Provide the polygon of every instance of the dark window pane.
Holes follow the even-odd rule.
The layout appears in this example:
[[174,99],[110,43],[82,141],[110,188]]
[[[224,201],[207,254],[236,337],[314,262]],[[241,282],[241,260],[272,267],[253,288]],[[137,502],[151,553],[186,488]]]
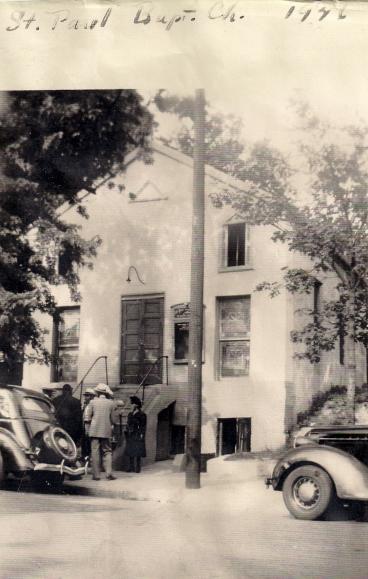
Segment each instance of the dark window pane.
[[59,275],[64,276],[69,272],[73,270],[73,264],[72,257],[70,249],[66,248],[59,252],[58,267],[58,271]]
[[245,223],[229,224],[228,227],[228,245],[227,266],[232,267],[245,265]]
[[188,349],[189,327],[189,322],[181,322],[179,323],[175,323],[175,360],[186,360],[188,357]]

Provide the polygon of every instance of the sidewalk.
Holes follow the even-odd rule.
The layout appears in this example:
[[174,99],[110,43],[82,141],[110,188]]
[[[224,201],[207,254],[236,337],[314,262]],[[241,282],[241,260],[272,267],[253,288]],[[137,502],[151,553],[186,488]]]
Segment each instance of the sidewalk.
[[[175,502],[181,501],[188,492],[185,486],[185,473],[181,471],[173,460],[167,460],[154,463],[143,468],[140,474],[115,471],[116,480],[112,481],[105,480],[102,472],[100,481],[93,481],[91,475],[88,475],[81,480],[73,481],[67,480],[64,485],[65,492],[79,493],[90,496],[142,501]],[[201,473],[201,490],[208,487],[213,488],[225,487],[249,481],[258,481],[263,485],[263,479],[271,473],[275,459],[251,458],[236,460],[228,460],[228,457],[218,457],[207,462],[207,473]]]

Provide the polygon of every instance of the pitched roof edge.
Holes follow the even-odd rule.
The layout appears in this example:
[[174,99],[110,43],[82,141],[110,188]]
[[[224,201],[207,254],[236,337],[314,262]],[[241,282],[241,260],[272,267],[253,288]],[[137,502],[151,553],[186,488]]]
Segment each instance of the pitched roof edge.
[[[225,184],[235,189],[247,192],[248,189],[246,183],[219,170],[209,165],[205,165],[205,175],[215,180]],[[152,144],[152,149],[157,152],[191,168],[193,167],[193,159],[187,155],[162,143],[155,139]]]

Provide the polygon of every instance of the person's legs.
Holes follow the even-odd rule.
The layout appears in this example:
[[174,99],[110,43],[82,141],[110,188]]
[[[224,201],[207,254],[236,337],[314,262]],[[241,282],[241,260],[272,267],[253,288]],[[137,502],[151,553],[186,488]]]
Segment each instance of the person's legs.
[[141,457],[136,457],[136,465],[135,472],[138,473],[141,471]]
[[93,478],[98,479],[100,476],[100,439],[93,437],[89,440],[91,440],[91,448],[92,462],[92,466]]
[[110,441],[111,440],[103,438],[105,439],[101,439],[101,447],[103,458],[103,463],[106,476],[107,477],[111,477],[112,473],[112,451]]
[[129,465],[128,472],[134,472],[134,457],[130,456],[129,459]]

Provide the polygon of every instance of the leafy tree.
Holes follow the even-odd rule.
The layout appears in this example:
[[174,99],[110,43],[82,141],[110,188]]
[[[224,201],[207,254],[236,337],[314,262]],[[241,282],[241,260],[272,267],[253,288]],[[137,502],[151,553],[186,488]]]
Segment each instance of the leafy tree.
[[[308,316],[308,321],[302,329],[291,333],[292,342],[304,344],[305,350],[295,355],[318,364],[322,351],[333,350],[338,339],[344,339],[346,352],[348,416],[350,421],[354,421],[354,405],[356,381],[356,343],[368,345],[367,307],[368,303],[368,216],[367,194],[368,180],[368,158],[365,140],[368,133],[368,127],[357,127],[349,126],[336,129],[320,121],[305,104],[298,107],[298,114],[305,137],[299,149],[305,163],[293,172],[280,157],[271,170],[280,176],[281,188],[269,187],[268,167],[265,173],[255,174],[245,172],[242,176],[248,184],[248,193],[221,192],[215,199],[216,204],[229,203],[251,223],[272,225],[275,229],[271,240],[286,244],[290,251],[305,256],[309,265],[297,268],[283,267],[283,282],[263,282],[257,289],[269,291],[271,296],[277,295],[283,286],[293,294],[311,293],[319,279],[327,276],[334,280],[334,295],[320,303],[319,309],[306,308],[302,311]],[[308,174],[301,179],[301,170]]]
[[[266,141],[248,146],[239,142],[239,119],[213,114],[207,114],[206,162],[244,181],[246,192],[222,189],[212,195],[213,203],[219,207],[229,203],[249,224],[274,226],[272,241],[286,244],[291,252],[305,256],[308,266],[296,268],[284,267],[282,282],[264,282],[258,286],[257,290],[268,290],[272,298],[279,294],[282,288],[294,294],[310,294],[320,278],[333,274],[335,295],[319,304],[318,312],[313,307],[302,309],[308,320],[302,329],[291,333],[292,342],[304,344],[304,350],[295,355],[307,359],[314,364],[320,362],[321,352],[334,350],[337,340],[345,341],[345,362],[347,370],[347,395],[349,420],[353,421],[356,378],[356,343],[368,346],[368,211],[367,198],[368,176],[368,148],[365,144],[368,133],[367,126],[334,128],[320,120],[305,103],[294,103],[299,121],[299,129],[302,140],[298,147],[297,163],[292,165],[290,160]],[[181,99],[160,91],[155,100],[159,110],[172,112],[184,119],[193,119],[191,98]],[[191,156],[193,148],[192,124],[184,123],[174,141],[168,142]]]
[[[153,125],[152,116],[143,104],[140,96],[133,90],[105,91],[49,91],[13,92],[3,95],[2,115],[0,119],[1,174],[0,193],[0,350],[9,368],[23,359],[25,347],[31,344],[36,358],[48,361],[50,355],[44,347],[43,334],[33,315],[37,311],[54,314],[56,307],[49,284],[67,283],[75,300],[77,296],[78,267],[85,266],[92,267],[100,239],[84,240],[77,226],[67,222],[66,207],[75,206],[84,217],[88,217],[83,201],[86,195],[96,193],[98,186],[122,169],[127,154],[138,148],[145,155],[149,155],[149,140]],[[64,255],[62,270],[55,272],[55,251]]]

